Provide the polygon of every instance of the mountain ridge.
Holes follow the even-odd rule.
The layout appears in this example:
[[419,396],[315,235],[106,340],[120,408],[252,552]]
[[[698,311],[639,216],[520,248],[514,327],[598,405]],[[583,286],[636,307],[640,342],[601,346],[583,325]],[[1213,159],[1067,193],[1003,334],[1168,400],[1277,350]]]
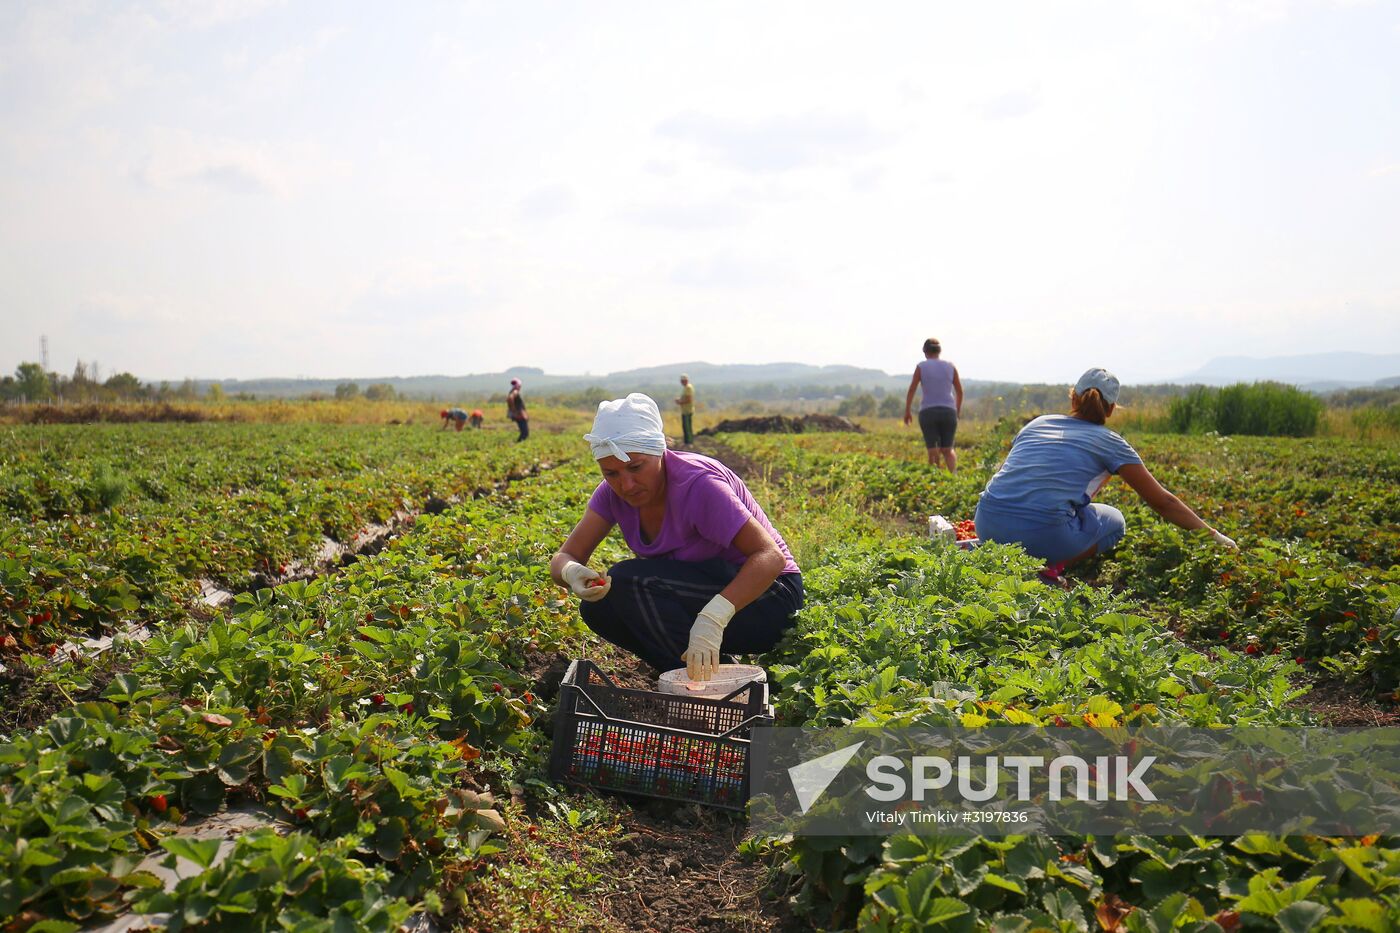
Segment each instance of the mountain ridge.
[[[908,386],[908,376],[866,367],[838,364],[820,366],[789,361],[755,364],[716,364],[703,361],[687,361],[598,374],[550,374],[537,367],[514,366],[492,373],[326,378],[195,379],[193,384],[202,391],[216,382],[227,392],[269,397],[333,393],[339,384],[353,382],[362,390],[370,384],[386,383],[404,395],[444,398],[504,394],[512,377],[522,378],[527,393],[561,395],[599,389],[614,393],[637,391],[658,394],[677,388],[680,374],[687,373],[705,393],[733,394],[756,386],[790,398],[803,392],[815,398],[858,391],[902,392]],[[1142,385],[1225,385],[1237,382],[1272,381],[1289,383],[1320,393],[1353,388],[1400,386],[1400,355],[1345,352],[1273,357],[1230,356],[1213,358],[1191,373]],[[1029,384],[997,379],[963,379],[970,395],[975,391]]]

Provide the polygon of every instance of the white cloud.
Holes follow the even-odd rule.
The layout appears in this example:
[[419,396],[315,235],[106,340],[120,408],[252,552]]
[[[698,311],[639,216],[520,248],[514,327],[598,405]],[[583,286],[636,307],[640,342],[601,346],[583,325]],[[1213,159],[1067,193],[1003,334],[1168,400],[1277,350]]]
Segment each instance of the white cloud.
[[860,169],[851,173],[849,179],[851,189],[860,192],[870,192],[878,188],[885,173],[884,168],[877,166],[873,166]]
[[726,249],[704,258],[686,261],[678,264],[671,273],[670,280],[679,285],[703,289],[734,290],[744,290],[777,284],[782,281],[783,275],[773,264],[741,255]]
[[707,230],[734,226],[744,222],[748,213],[738,204],[726,198],[707,201],[659,203],[635,207],[623,212],[623,217],[638,224],[684,231]]
[[280,4],[284,0],[161,0],[157,5],[164,21],[172,27],[205,30],[253,18]]
[[471,280],[463,269],[419,260],[406,260],[387,263],[345,300],[343,310],[336,317],[337,323],[391,327],[443,324],[490,307],[496,299],[491,288]]
[[314,62],[323,57],[336,41],[346,34],[345,27],[323,27],[315,31],[306,41],[279,48],[257,60],[245,47],[226,58],[227,66],[238,75],[237,80],[244,86],[261,94],[282,95],[288,87],[293,87],[304,81]]
[[107,292],[89,295],[79,301],[76,313],[87,325],[103,323],[119,328],[168,326],[182,320],[179,311],[165,299],[150,295],[136,295]]
[[692,144],[710,156],[739,169],[752,172],[783,172],[869,152],[887,143],[887,136],[875,129],[865,117],[857,115],[836,115],[817,112],[791,116],[778,116],[756,121],[744,121],[687,111],[663,121],[656,129],[659,136]]
[[521,200],[520,205],[521,216],[529,220],[550,220],[571,212],[577,208],[577,199],[573,191],[569,186],[561,184],[552,184],[536,189]]
[[991,98],[982,103],[979,110],[983,117],[990,120],[1003,120],[1028,115],[1041,108],[1041,98],[1039,86],[1032,87],[1008,91]]
[[197,135],[186,130],[168,129],[152,132],[145,158],[132,167],[131,175],[143,184],[158,188],[170,188],[193,183],[236,194],[286,196],[290,187],[286,171],[265,143]]
[[313,144],[257,139],[244,139],[196,133],[182,128],[155,128],[125,145],[134,152],[127,175],[142,185],[157,189],[175,190],[194,185],[230,194],[291,198],[313,186],[343,181],[350,171],[350,163]]

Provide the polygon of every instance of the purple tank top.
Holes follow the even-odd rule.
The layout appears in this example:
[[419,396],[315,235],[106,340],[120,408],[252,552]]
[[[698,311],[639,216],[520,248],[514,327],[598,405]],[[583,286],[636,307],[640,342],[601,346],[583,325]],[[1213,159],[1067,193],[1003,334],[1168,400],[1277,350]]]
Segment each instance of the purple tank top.
[[920,410],[935,407],[956,408],[956,399],[953,384],[955,369],[953,364],[945,360],[934,358],[921,361],[918,365],[922,395]]

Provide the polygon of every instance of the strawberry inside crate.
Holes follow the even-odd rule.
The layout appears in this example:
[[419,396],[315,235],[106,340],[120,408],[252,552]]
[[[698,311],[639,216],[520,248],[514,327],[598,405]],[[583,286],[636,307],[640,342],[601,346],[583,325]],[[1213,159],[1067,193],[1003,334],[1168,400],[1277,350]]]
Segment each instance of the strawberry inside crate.
[[726,699],[687,697],[618,687],[590,661],[573,662],[561,688],[550,773],[558,779],[603,789],[707,804],[741,810],[748,798],[749,736],[754,725],[772,725],[766,684],[750,683]]

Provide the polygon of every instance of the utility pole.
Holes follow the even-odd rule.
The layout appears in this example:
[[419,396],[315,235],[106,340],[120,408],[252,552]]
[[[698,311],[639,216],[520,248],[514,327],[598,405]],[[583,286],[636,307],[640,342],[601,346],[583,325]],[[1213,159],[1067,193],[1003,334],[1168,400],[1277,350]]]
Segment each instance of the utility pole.
[[41,362],[43,370],[47,373],[50,367],[49,356],[49,350],[48,339],[46,335],[41,335]]

